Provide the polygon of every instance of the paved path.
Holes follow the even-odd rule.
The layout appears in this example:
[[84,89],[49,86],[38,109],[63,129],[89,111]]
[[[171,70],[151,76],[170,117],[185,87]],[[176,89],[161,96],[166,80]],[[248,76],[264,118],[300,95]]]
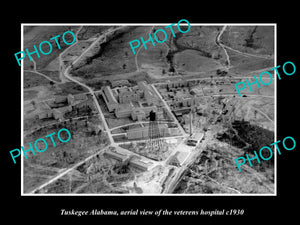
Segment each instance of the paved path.
[[227,26],[226,25],[224,26],[223,27],[221,31],[218,35],[216,39],[216,44],[218,45],[223,49],[227,59],[227,68],[230,68],[230,59],[228,54],[224,46],[221,42],[220,39],[222,35],[226,29]]
[[65,53],[67,51],[72,47],[76,46],[77,42],[78,44],[79,42],[77,37],[79,33],[83,27],[84,26],[80,26],[75,35],[76,39],[75,43],[69,46],[68,48],[64,49],[64,51],[60,53],[58,58],[59,60],[59,67],[61,83],[64,83],[68,81],[65,77],[64,74],[64,72],[65,68],[64,63],[62,59],[62,57]]

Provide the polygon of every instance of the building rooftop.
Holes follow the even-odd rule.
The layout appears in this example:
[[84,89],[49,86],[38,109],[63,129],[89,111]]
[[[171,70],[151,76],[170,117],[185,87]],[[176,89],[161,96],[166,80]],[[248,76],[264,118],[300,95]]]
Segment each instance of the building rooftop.
[[133,157],[130,161],[130,163],[131,165],[143,170],[147,171],[152,164],[153,166],[153,163],[152,162],[143,160],[141,157]]
[[70,106],[64,106],[66,107],[61,107],[53,109],[53,112],[61,113],[65,113],[71,111],[71,110]]
[[129,104],[119,104],[118,109],[117,107],[116,111],[121,112],[125,111],[132,110],[133,107]]
[[123,161],[128,157],[128,155],[120,152],[116,149],[108,149],[110,150],[106,150],[105,153],[109,156],[118,160]]
[[80,94],[73,95],[75,101],[83,100],[87,100],[87,95],[82,93]]
[[115,97],[112,92],[111,88],[109,86],[105,86],[103,89],[104,95],[105,93],[106,98],[109,103],[118,103]]
[[119,86],[123,86],[128,85],[129,87],[130,84],[128,80],[113,80],[115,81],[111,81],[111,84],[113,88]]
[[50,106],[46,103],[44,102],[40,102],[37,104],[37,108],[40,110],[51,110]]

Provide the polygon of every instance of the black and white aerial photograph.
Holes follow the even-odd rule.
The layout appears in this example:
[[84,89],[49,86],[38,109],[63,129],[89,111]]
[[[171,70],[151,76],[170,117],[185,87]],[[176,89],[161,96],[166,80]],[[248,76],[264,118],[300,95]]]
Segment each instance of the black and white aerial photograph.
[[33,3],[6,7],[3,16],[1,89],[2,123],[2,170],[7,177],[3,180],[3,220],[22,218],[33,225],[43,223],[96,225],[117,224],[197,225],[216,224],[275,224],[283,218],[296,221],[299,209],[293,202],[297,202],[296,178],[299,170],[299,158],[296,144],[298,131],[299,111],[297,107],[299,86],[297,80],[299,50],[297,28],[298,14],[296,4],[284,2],[278,7],[268,6],[264,8],[263,2],[172,2],[163,7],[163,2],[115,2],[108,2],[61,2],[32,8]]
[[[63,24],[23,23],[21,32],[23,48],[17,57],[22,65],[22,134],[24,149],[30,149],[29,142],[34,150],[26,152],[27,159],[21,155],[21,191],[24,196],[46,195],[53,196],[110,195],[201,196],[276,195],[276,159],[274,150],[274,157],[266,161],[254,159],[254,152],[275,142],[276,123],[276,74],[269,69],[276,67],[276,23],[245,24],[241,23],[188,23],[189,18],[182,18],[181,23],[135,23]],[[246,155],[253,160],[247,161],[239,169],[235,159],[242,157],[247,159]],[[254,80],[264,71],[269,71],[273,77],[264,76],[258,81]],[[61,129],[70,131],[70,140],[64,142],[68,137]],[[40,152],[35,149],[47,149]],[[266,152],[265,159],[271,153]],[[46,141],[35,141],[42,138]]]

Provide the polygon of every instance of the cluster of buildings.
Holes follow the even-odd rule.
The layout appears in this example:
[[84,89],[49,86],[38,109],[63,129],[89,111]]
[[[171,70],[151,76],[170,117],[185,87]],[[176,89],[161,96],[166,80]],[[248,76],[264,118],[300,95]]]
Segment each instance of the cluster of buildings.
[[131,156],[123,152],[121,152],[119,148],[111,147],[109,149],[105,151],[104,156],[106,156],[116,160],[120,162],[124,162],[127,160],[129,160],[129,165],[142,171],[146,171],[150,169],[153,165],[154,164],[150,161],[146,160],[139,156],[135,155],[131,155]]
[[[149,139],[149,126],[145,126],[145,127],[129,129],[127,132],[127,137],[129,140],[136,139]],[[160,137],[165,137],[170,136],[170,131],[167,125],[168,124],[157,124],[157,127],[159,134]]]
[[75,109],[79,109],[85,107],[87,107],[88,103],[88,98],[86,94],[80,94],[74,95],[70,94],[67,96],[59,96],[55,98],[48,101],[40,102],[36,105],[37,110],[36,108],[35,114],[36,118],[40,119],[51,118],[62,120],[67,112],[70,112]]
[[[158,119],[163,119],[163,111],[159,111],[157,106],[161,106],[162,104],[158,97],[155,93],[151,86],[150,86],[144,81],[139,81],[137,86],[131,87],[124,86],[122,87],[111,89],[110,86],[106,86],[102,89],[102,93],[101,93],[106,105],[109,112],[114,113],[117,118],[122,118],[131,117],[135,122],[136,120],[140,121],[144,119],[149,115],[151,111],[155,112]],[[118,83],[113,86],[117,85]]]
[[167,91],[167,96],[164,96],[167,98],[172,100],[170,105],[172,109],[190,107],[196,105],[200,103],[203,95],[203,91],[199,89],[199,86],[193,87],[197,85],[197,81],[191,80],[192,81],[187,80],[183,80],[179,79],[180,80],[172,81],[173,82],[169,81],[167,83],[161,84],[160,83],[160,88],[165,88]]

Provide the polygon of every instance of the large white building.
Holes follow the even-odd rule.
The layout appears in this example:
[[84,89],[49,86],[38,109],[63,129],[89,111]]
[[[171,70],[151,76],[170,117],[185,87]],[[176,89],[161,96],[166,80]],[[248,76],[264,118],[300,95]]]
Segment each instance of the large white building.
[[[127,137],[129,140],[136,139],[149,139],[149,127],[147,126],[143,127],[142,127],[130,129],[127,132]],[[170,133],[167,124],[158,124],[158,126],[160,137],[165,137],[170,135]]]
[[156,112],[159,118],[163,118],[163,112],[158,111],[157,104],[158,106],[160,102],[158,97],[152,89],[152,87],[148,85],[145,81],[140,81],[142,82],[138,82],[138,85],[134,87],[125,87],[117,88],[112,90],[109,86],[105,86],[102,91],[102,95],[109,112],[113,112],[117,118],[123,118],[130,117],[134,120],[140,121],[144,119],[149,115],[150,111]]

